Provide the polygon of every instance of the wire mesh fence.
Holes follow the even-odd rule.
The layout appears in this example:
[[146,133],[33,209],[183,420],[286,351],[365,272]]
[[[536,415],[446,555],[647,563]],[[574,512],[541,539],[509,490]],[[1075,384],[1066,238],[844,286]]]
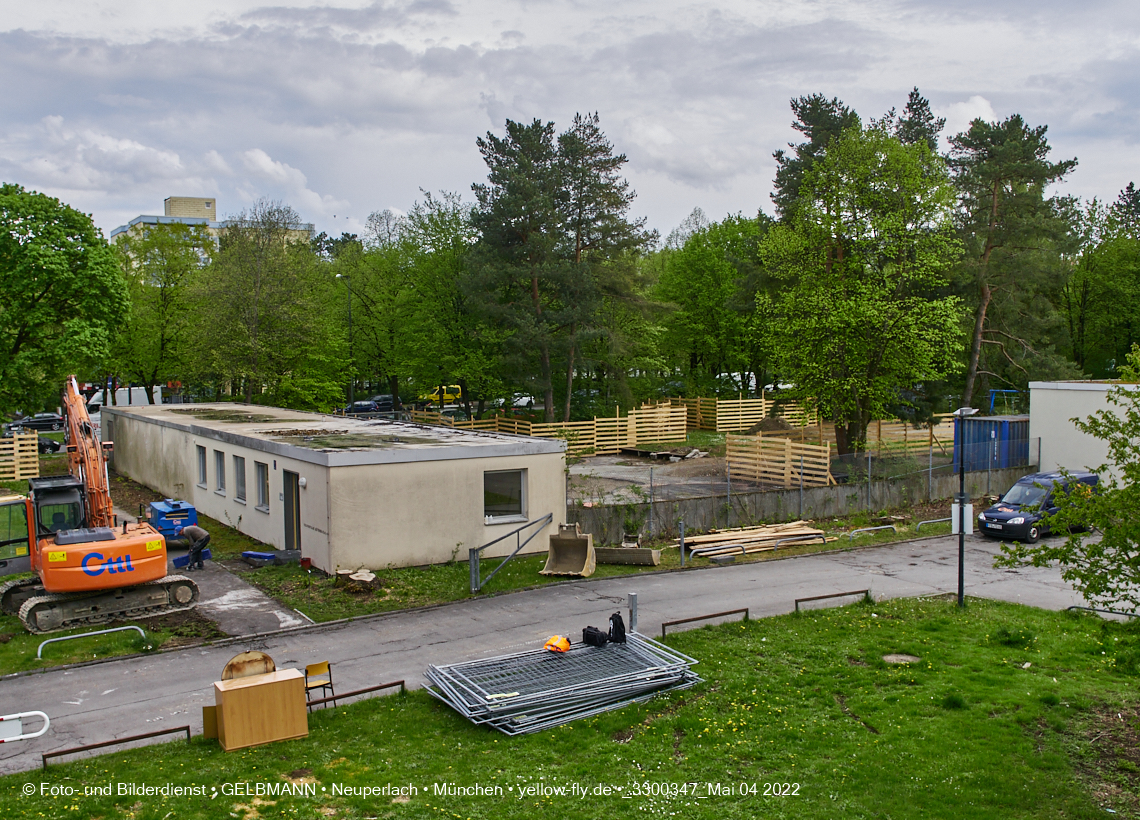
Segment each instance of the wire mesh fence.
[[442,666],[428,666],[426,691],[478,725],[487,725],[509,735],[535,732],[647,699],[659,693],[687,688],[702,680],[689,668],[698,661],[637,633],[627,632],[627,642],[602,646],[575,645],[566,653],[553,653],[543,649]]

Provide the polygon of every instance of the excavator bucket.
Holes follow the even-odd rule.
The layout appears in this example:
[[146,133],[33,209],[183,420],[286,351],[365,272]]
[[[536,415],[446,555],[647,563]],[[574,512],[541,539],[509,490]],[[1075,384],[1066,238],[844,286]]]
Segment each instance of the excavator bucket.
[[549,535],[549,546],[548,559],[540,574],[549,575],[573,575],[587,577],[594,573],[596,566],[596,558],[591,533],[581,534],[580,525],[576,523],[572,526],[560,525],[558,534]]

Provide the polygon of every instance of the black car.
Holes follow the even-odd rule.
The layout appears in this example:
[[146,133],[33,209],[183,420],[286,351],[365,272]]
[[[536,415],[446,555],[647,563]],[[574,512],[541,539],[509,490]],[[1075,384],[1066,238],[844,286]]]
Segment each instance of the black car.
[[65,425],[65,421],[63,417],[54,413],[40,413],[33,416],[27,417],[12,422],[7,426],[12,429],[39,430],[61,430]]
[[380,412],[378,407],[375,402],[368,400],[366,401],[356,401],[345,409],[345,413],[349,415],[368,414]]
[[[58,453],[64,446],[61,442],[37,434],[37,445],[38,453],[42,455]],[[15,433],[25,432],[22,428],[6,426],[3,431],[3,436],[8,437]]]
[[382,394],[371,397],[371,400],[377,407],[380,412],[390,412],[394,410],[394,399],[392,394]]
[[985,535],[1032,543],[1049,532],[1048,527],[1040,523],[1042,518],[1057,511],[1054,495],[1054,488],[1060,488],[1067,492],[1073,481],[1094,488],[1100,483],[1098,475],[1086,472],[1070,473],[1068,479],[1061,472],[1031,474],[1019,479],[1000,501],[978,515],[979,530]]

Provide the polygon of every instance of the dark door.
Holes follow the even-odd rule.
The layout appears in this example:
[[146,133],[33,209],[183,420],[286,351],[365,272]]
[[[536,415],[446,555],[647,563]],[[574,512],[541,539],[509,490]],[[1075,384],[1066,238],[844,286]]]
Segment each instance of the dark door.
[[284,470],[284,507],[285,529],[285,548],[289,550],[301,550],[300,497],[300,490],[297,473]]

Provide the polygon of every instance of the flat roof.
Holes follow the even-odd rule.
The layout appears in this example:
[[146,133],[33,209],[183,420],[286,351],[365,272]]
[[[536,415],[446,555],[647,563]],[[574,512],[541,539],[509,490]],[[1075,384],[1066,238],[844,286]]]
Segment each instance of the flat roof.
[[122,416],[224,442],[328,467],[561,453],[565,452],[566,442],[562,440],[425,425],[408,422],[329,415],[249,404],[225,402],[221,403],[142,405],[103,407],[100,413],[105,417]]
[[1031,381],[1028,385],[1030,389],[1051,390],[1088,391],[1106,392],[1115,387],[1120,387],[1126,390],[1136,389],[1138,385],[1118,380],[1067,380],[1065,381]]

